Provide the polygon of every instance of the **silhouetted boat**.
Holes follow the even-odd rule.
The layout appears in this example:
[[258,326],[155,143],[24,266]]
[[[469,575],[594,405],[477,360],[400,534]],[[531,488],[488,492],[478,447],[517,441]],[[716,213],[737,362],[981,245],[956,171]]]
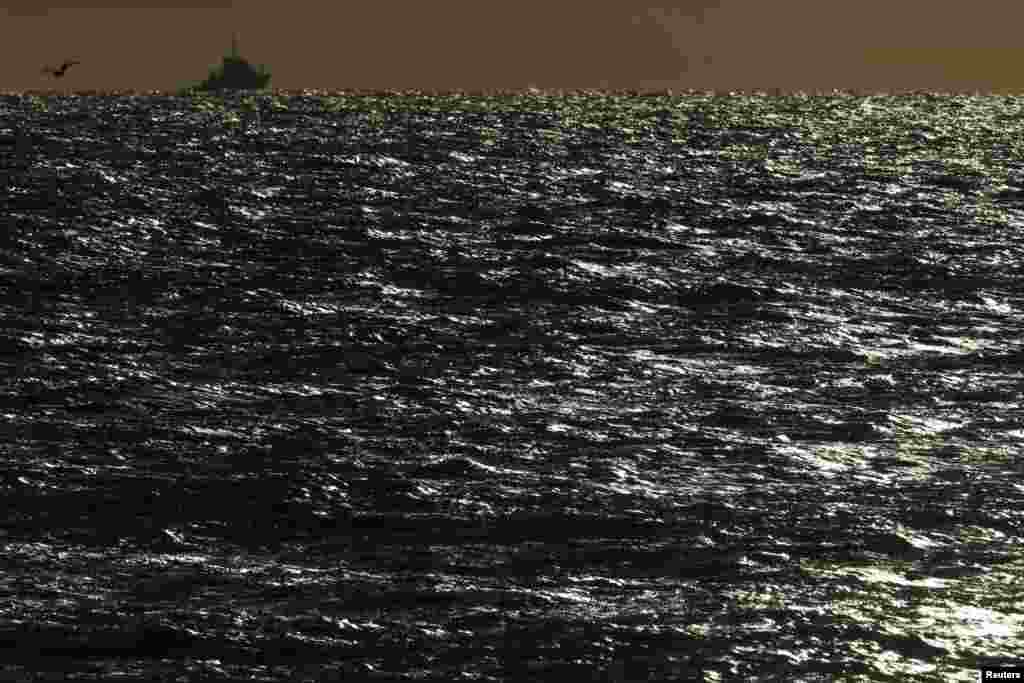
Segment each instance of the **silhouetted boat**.
[[224,90],[262,89],[266,87],[272,75],[263,67],[256,69],[246,60],[239,56],[237,48],[237,37],[233,37],[231,54],[223,57],[223,63],[221,67],[212,71],[204,82],[197,85],[192,89],[205,91]]

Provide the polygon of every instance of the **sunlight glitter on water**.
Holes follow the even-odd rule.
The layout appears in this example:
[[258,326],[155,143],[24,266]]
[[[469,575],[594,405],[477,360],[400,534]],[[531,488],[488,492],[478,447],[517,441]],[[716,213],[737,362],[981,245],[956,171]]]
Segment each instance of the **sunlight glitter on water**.
[[[961,181],[960,164],[922,163],[937,150],[903,145],[907,118],[850,131],[858,115],[840,107],[795,120],[740,101],[674,103],[723,115],[716,124],[684,123],[669,140],[616,141],[614,132],[638,125],[579,126],[521,158],[479,150],[475,124],[458,116],[421,116],[428,143],[384,157],[371,151],[404,131],[324,132],[307,101],[282,125],[268,124],[257,164],[233,147],[246,141],[225,136],[202,158],[170,148],[181,171],[143,177],[141,161],[123,173],[122,146],[91,140],[98,191],[62,187],[66,208],[91,220],[101,208],[119,230],[57,231],[41,211],[52,187],[27,174],[7,203],[32,228],[8,248],[36,261],[4,264],[24,299],[54,303],[42,317],[9,310],[26,381],[11,386],[9,418],[35,431],[7,462],[8,495],[22,496],[3,531],[42,544],[71,529],[58,563],[30,548],[17,559],[27,571],[59,577],[66,601],[89,592],[131,590],[134,575],[118,570],[119,532],[101,556],[75,566],[75,545],[115,523],[145,520],[125,530],[142,547],[249,548],[245,564],[268,539],[290,553],[300,570],[203,575],[210,567],[183,568],[202,614],[227,617],[241,600],[269,611],[302,643],[347,648],[386,670],[388,646],[416,648],[433,662],[463,658],[457,673],[483,680],[514,625],[539,644],[531,665],[565,665],[557,646],[575,640],[584,650],[565,656],[597,670],[608,663],[608,645],[661,650],[649,670],[617,680],[700,680],[688,641],[650,642],[691,604],[708,603],[680,618],[716,632],[699,644],[730,681],[768,661],[786,670],[786,680],[813,680],[819,663],[852,680],[906,675],[938,682],[979,656],[1018,651],[1013,618],[992,610],[1016,611],[1013,554],[1020,495],[1013,365],[1017,361],[1015,203],[997,188],[1019,184],[1002,162],[982,167],[993,183],[983,196]],[[229,188],[237,249],[220,247],[210,223],[176,225],[163,245],[148,240],[158,215],[176,216],[181,187],[195,187],[201,174],[205,185]],[[1005,120],[983,130],[970,123],[998,117],[995,107],[957,104],[956,119],[911,121],[975,138],[944,156],[983,155],[995,137],[1020,137]],[[257,649],[278,631],[253,623],[248,634],[233,633],[164,611],[182,630],[199,628],[229,656],[240,639]],[[90,447],[100,429],[122,451],[162,470],[124,476]],[[735,585],[753,586],[776,601],[725,614]],[[484,291],[446,285],[439,277],[465,268],[468,253]],[[401,600],[439,599],[441,610],[413,624]],[[117,308],[130,291],[147,297],[145,324]],[[148,531],[154,500],[182,544]],[[232,383],[209,383],[228,355],[246,360]],[[405,575],[466,586],[444,596],[441,583],[392,591]],[[571,610],[588,632],[550,630],[551,616]],[[496,218],[522,209],[537,217],[519,233]],[[687,578],[694,557],[728,573]],[[119,184],[148,201],[115,205]],[[514,589],[485,592],[495,568]],[[710,493],[723,500],[721,520],[708,515]],[[503,135],[537,133],[509,119]],[[565,140],[582,150],[579,163],[565,156]],[[540,590],[550,591],[535,612],[526,603]],[[949,184],[964,188],[953,212]],[[354,615],[378,609],[381,625]],[[54,265],[37,254],[69,254]],[[35,581],[44,596],[58,583]]]

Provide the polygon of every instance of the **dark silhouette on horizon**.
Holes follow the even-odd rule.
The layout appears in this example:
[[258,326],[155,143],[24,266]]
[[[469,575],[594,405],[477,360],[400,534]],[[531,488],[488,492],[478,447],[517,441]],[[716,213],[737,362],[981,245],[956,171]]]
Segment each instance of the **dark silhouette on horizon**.
[[185,92],[193,90],[208,91],[239,90],[257,90],[266,88],[271,78],[270,74],[263,65],[258,69],[254,67],[246,60],[239,55],[237,44],[237,33],[232,38],[231,54],[224,56],[222,66],[209,72],[208,77],[202,83],[184,88],[181,92]]
[[63,77],[69,67],[82,63],[79,61],[65,61],[59,68],[45,67],[43,68],[42,72],[51,74],[55,78],[59,78]]

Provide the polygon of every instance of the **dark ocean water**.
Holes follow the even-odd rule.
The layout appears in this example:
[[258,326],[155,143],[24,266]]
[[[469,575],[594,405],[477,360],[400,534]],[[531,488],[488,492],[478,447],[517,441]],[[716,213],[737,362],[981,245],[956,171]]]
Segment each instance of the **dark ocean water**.
[[3,680],[501,681],[972,680],[981,664],[1013,663],[1021,653],[1024,187],[1022,106],[1016,98],[944,95],[771,97],[690,93],[671,97],[332,97],[304,95],[209,98],[114,95],[0,97],[0,496],[0,670]]

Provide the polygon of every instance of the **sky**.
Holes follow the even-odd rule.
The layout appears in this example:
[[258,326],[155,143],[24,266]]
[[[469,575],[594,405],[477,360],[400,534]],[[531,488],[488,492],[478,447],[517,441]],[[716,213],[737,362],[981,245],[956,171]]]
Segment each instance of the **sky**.
[[[641,0],[307,0],[141,0],[0,0],[0,91],[173,90],[203,80],[230,50],[232,34],[237,34],[240,54],[256,66],[265,65],[272,75],[270,88],[333,90],[358,89],[448,91],[547,89],[828,91],[832,89],[891,92],[912,90],[1024,92],[1024,3],[1005,0],[668,0],[658,3]],[[40,72],[42,67],[73,59],[82,61],[58,81]]]

